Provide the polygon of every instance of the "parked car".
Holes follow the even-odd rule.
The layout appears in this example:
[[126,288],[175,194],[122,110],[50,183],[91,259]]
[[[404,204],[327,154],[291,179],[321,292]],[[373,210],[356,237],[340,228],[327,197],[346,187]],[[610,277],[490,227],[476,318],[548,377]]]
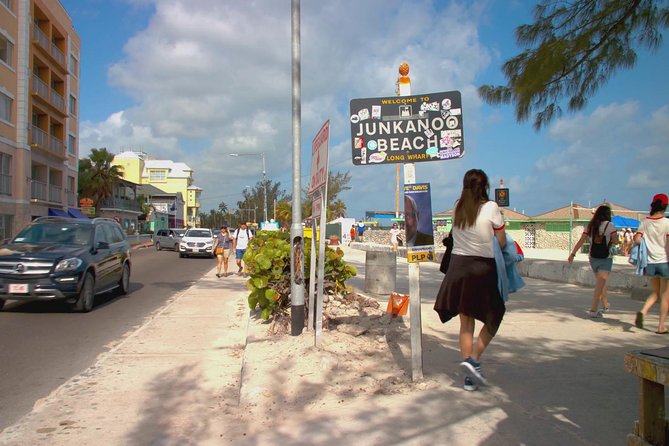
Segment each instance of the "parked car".
[[153,238],[153,242],[156,250],[169,249],[176,251],[178,251],[180,242],[186,230],[182,229],[173,229],[161,229],[156,231]]
[[210,228],[189,228],[183,236],[179,246],[179,257],[200,256],[214,257],[213,248],[213,234]]
[[96,218],[87,220],[58,217],[41,217],[30,223],[7,244],[0,247],[0,310],[7,300],[51,300],[64,299],[78,311],[87,312],[93,308],[95,295],[115,289],[122,294],[128,294],[131,266],[130,245],[120,225],[112,219]]

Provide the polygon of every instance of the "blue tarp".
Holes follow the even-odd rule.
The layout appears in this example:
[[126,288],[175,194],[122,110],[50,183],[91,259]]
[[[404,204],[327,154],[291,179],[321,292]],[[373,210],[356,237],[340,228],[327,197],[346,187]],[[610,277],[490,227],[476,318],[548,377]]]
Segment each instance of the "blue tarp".
[[611,220],[618,229],[623,228],[633,228],[635,229],[639,227],[639,220],[628,218],[620,216],[614,216]]
[[88,219],[89,217],[81,212],[79,209],[75,208],[68,208],[68,212],[69,216],[74,217],[72,218]]
[[60,209],[54,208],[48,208],[48,216],[54,216],[65,217],[69,217],[68,213]]

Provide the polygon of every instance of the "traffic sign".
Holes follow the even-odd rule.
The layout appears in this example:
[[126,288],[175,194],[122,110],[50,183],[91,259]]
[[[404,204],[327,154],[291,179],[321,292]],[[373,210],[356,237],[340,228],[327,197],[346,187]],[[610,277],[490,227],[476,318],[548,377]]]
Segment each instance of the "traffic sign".
[[310,180],[308,190],[308,195],[312,195],[313,193],[327,184],[328,176],[328,162],[329,144],[330,122],[328,119],[323,125],[312,141],[312,159]]
[[423,162],[462,158],[464,154],[463,118],[461,95],[459,91],[451,91],[412,96],[399,96],[376,98],[356,99],[350,100],[350,111],[352,155],[353,164],[358,165]]

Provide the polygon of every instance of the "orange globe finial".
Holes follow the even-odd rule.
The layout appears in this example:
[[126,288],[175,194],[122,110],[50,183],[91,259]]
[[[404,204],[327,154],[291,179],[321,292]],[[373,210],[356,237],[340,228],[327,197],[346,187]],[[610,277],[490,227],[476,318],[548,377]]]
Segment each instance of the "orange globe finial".
[[409,72],[410,68],[408,63],[406,62],[402,62],[399,67],[399,72],[401,75],[402,76],[407,76]]

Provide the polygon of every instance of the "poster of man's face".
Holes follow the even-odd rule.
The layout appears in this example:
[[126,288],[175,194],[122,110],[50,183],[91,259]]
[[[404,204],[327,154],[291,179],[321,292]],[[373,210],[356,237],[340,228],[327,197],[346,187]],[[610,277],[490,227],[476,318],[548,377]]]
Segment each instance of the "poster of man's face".
[[405,220],[407,247],[426,247],[433,248],[434,240],[432,225],[432,220],[431,197],[429,183],[422,183],[418,184],[404,185],[404,214]]

